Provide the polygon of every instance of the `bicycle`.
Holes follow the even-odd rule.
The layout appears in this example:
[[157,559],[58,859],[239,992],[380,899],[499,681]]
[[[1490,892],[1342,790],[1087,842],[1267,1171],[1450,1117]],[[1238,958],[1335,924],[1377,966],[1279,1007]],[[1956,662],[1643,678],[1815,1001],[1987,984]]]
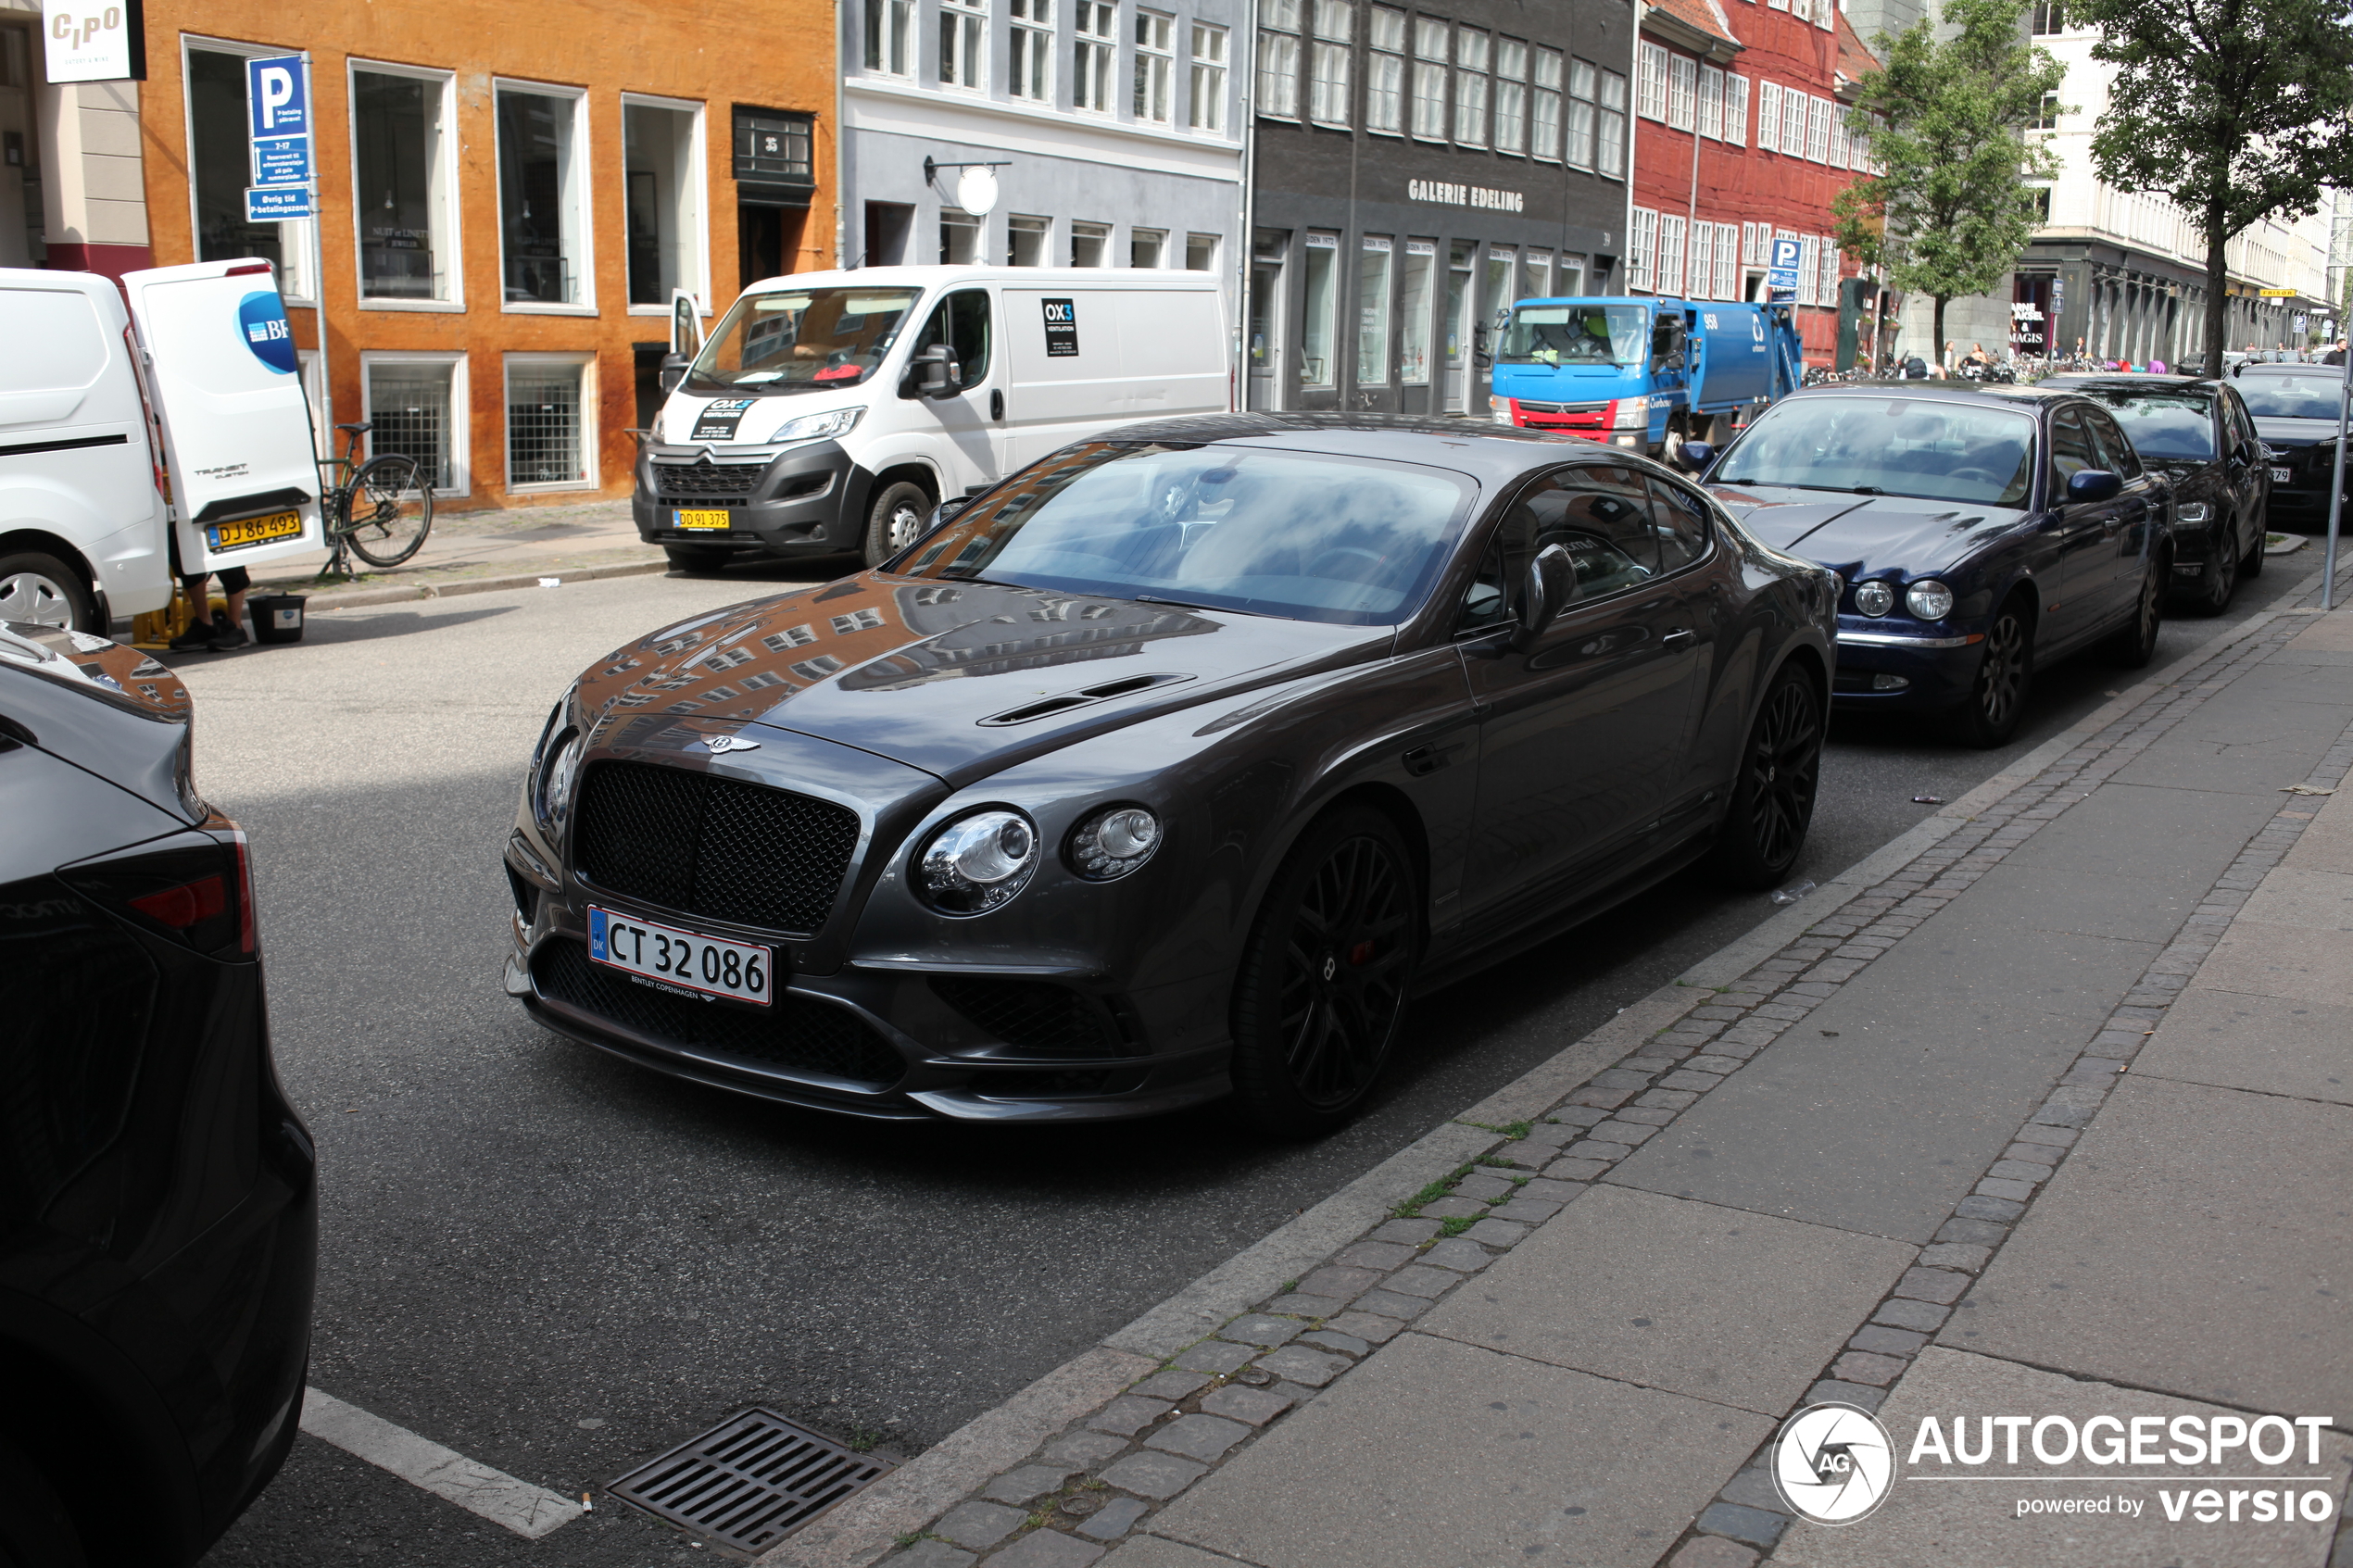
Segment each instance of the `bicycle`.
[[[336,425],[350,437],[345,456],[321,459],[321,524],[333,553],[318,575],[353,575],[347,554],[355,554],[372,566],[389,568],[408,560],[422,546],[431,529],[434,495],[422,463],[411,455],[386,453],[360,461],[360,439],[373,428],[370,421]],[[340,482],[324,483],[324,474],[332,469]]]

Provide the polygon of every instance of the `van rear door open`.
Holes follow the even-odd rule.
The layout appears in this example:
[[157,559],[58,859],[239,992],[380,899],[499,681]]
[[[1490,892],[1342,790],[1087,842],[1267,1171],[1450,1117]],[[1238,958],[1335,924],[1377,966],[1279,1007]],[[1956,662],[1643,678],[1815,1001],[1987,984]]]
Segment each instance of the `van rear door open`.
[[318,470],[296,353],[271,268],[265,261],[208,262],[126,273],[122,281],[151,365],[150,384],[164,438],[176,514],[181,568],[190,573],[259,564],[321,548]]

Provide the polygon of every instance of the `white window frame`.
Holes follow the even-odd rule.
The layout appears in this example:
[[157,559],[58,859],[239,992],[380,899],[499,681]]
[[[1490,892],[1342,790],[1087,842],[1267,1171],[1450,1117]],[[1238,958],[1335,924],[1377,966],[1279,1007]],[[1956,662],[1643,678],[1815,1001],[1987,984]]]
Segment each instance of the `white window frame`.
[[[1135,13],[1134,64],[1130,107],[1136,123],[1174,127],[1175,119],[1176,18],[1173,13],[1139,7]],[[1157,87],[1158,114],[1146,113]],[[1146,43],[1156,31],[1162,40],[1156,44]]]
[[1713,262],[1716,234],[1721,226],[1710,220],[1695,220],[1691,224],[1687,256],[1685,295],[1695,299],[1712,299],[1719,297],[1713,287]]
[[[691,113],[693,125],[689,162],[697,177],[691,225],[696,262],[689,270],[689,286],[706,320],[711,314],[711,253],[709,212],[710,179],[707,141],[707,105],[700,102],[624,92],[620,94],[623,117],[617,144],[623,148],[625,179],[626,111],[633,107]],[[625,307],[628,315],[668,318],[672,309],[665,304],[631,304]],[[626,299],[626,195],[623,197],[623,220],[624,226],[623,295]]]
[[[1409,26],[1406,12],[1397,7],[1375,4],[1367,8],[1367,72],[1365,85],[1366,130],[1374,134],[1403,136],[1410,106]],[[1394,81],[1383,86],[1381,76],[1393,70]],[[1382,119],[1380,106],[1386,104],[1390,113],[1385,123]]]
[[1309,8],[1308,87],[1307,117],[1312,123],[1337,128],[1349,128],[1353,119],[1353,73],[1355,0],[1305,0]]
[[1687,249],[1687,221],[1684,214],[1664,213],[1659,216],[1655,289],[1661,295],[1681,295],[1686,282]]
[[[1007,93],[1010,99],[1051,107],[1055,102],[1058,84],[1056,64],[1059,43],[1054,18],[1055,0],[1008,0]],[[1025,76],[1043,78],[1038,92],[1026,90]],[[1024,73],[1026,64],[1043,68]],[[1042,6],[1045,15],[1041,19],[1033,13]]]
[[1123,258],[1117,265],[1135,268],[1134,250],[1140,238],[1150,237],[1159,258],[1157,267],[1145,270],[1168,270],[1168,251],[1169,231],[1150,226],[1131,225],[1127,232],[1127,243],[1121,252]]
[[[598,358],[593,351],[514,351],[502,354],[501,442],[506,494],[518,495],[547,493],[594,491],[601,488],[601,457],[598,414],[597,381]],[[580,438],[585,479],[573,481],[518,483],[513,481],[511,470],[512,445],[506,423],[512,402],[512,373],[518,366],[563,365],[580,368]]]
[[1804,157],[1809,116],[1807,107],[1811,100],[1809,95],[1794,88],[1785,86],[1783,90],[1780,149],[1785,157]]
[[1668,57],[1667,98],[1665,122],[1671,128],[1686,132],[1694,132],[1697,122],[1697,62],[1690,56],[1675,53]]
[[[985,94],[988,92],[990,40],[995,19],[988,0],[938,0],[935,16],[943,20],[951,17],[958,19],[957,39],[977,38],[975,56],[967,59],[960,44],[957,53],[961,69],[953,81],[948,77],[946,50],[936,63],[935,85],[946,91]],[[971,30],[962,24],[977,19],[978,28]]]
[[1756,144],[1759,150],[1780,151],[1783,88],[1779,82],[1768,81],[1758,83],[1758,100]]
[[1659,214],[1654,209],[1631,207],[1627,260],[1629,290],[1646,293],[1655,292],[1656,251]]
[[1748,132],[1751,92],[1749,79],[1737,73],[1729,73],[1726,84],[1727,93],[1724,139],[1729,144],[1744,147],[1749,144]]
[[[434,500],[472,497],[470,359],[466,351],[363,350],[360,354],[360,383],[359,405],[361,418],[372,420],[372,371],[381,367],[415,364],[450,366],[450,487],[434,489]],[[372,431],[362,439],[366,458],[376,456]]]
[[[1457,23],[1454,31],[1455,65],[1453,78],[1453,140],[1457,147],[1485,149],[1490,144],[1491,66],[1493,38],[1487,30]],[[1477,55],[1477,64],[1469,63],[1466,56]]]
[[1196,20],[1188,24],[1188,129],[1220,135],[1226,131],[1230,59],[1230,29],[1222,25]]
[[1829,99],[1812,96],[1808,103],[1808,119],[1806,144],[1808,160],[1827,166],[1831,161],[1831,123],[1832,105]]
[[1705,138],[1721,141],[1724,137],[1724,111],[1726,105],[1726,73],[1720,69],[1710,66],[1701,66],[1699,82],[1698,134]]
[[[1073,94],[1075,113],[1114,116],[1117,113],[1119,36],[1118,6],[1110,0],[1077,0],[1073,8]],[[1109,32],[1093,31],[1088,23],[1108,19]],[[1082,101],[1088,90],[1100,89],[1101,102]]]
[[1563,162],[1565,147],[1567,63],[1564,52],[1534,44],[1532,48],[1529,127],[1530,156],[1538,160],[1556,164]]
[[[1530,128],[1529,118],[1529,46],[1526,41],[1498,34],[1493,41],[1492,124],[1491,141],[1496,153],[1518,157],[1526,157]],[[1516,50],[1518,62],[1516,72],[1505,65]]]
[[[317,309],[321,291],[317,279],[308,276],[324,259],[312,234],[317,219],[283,220],[279,224],[282,254],[300,246],[299,272],[291,265],[280,270],[279,282],[286,305]],[[182,146],[192,166],[195,136],[192,94],[185,89],[190,78],[187,56],[196,52],[230,55],[247,60],[297,52],[284,47],[250,44],[186,33],[182,33]],[[192,253],[201,228],[197,190],[193,175],[186,181]],[[29,177],[38,172],[28,169]]]
[[[1413,18],[1413,48],[1407,124],[1413,139],[1441,144],[1448,140],[1453,31],[1451,22],[1423,13]],[[1434,102],[1433,123],[1426,128],[1423,122],[1423,107]],[[1434,38],[1440,44],[1435,56],[1425,51],[1425,44]],[[1438,90],[1434,101],[1422,89],[1432,82]]]
[[1641,118],[1664,122],[1667,112],[1667,53],[1664,46],[1645,40],[1639,46],[1636,113]]
[[[458,83],[456,71],[347,56],[346,63],[346,117],[349,169],[347,188],[353,201],[353,287],[359,309],[414,313],[463,313],[466,309],[462,214],[464,203],[459,186],[459,137],[457,109]],[[438,82],[442,87],[441,168],[449,250],[446,270],[449,282],[447,299],[412,300],[368,297],[361,289],[364,273],[364,224],[357,220],[367,205],[359,198],[356,76],[365,73]]]
[[[594,316],[598,313],[596,299],[591,126],[586,89],[494,76],[491,82],[493,148],[491,181],[498,258],[498,297],[501,313],[535,315]],[[505,298],[504,194],[497,178],[500,153],[497,106],[498,95],[506,91],[573,102],[573,167],[567,183],[576,181],[580,228],[580,301],[565,303],[511,302]]]
[[[862,0],[859,22],[861,27],[860,54],[862,73],[884,78],[912,82],[918,78],[921,50],[921,8],[915,0]],[[899,32],[895,41],[903,45],[903,69],[892,70],[887,63],[864,63],[866,7],[879,8],[883,34],[877,41],[883,62],[890,57],[894,26]]]
[[1628,81],[1622,73],[1603,69],[1598,72],[1598,111],[1596,116],[1595,170],[1604,179],[1627,181],[1632,148],[1627,110]]
[[1255,59],[1252,65],[1256,88],[1252,111],[1261,117],[1296,121],[1302,118],[1300,78],[1302,47],[1301,0],[1260,0]]
[[1742,236],[1732,224],[1726,222],[1717,224],[1713,258],[1714,294],[1720,300],[1736,300],[1740,298],[1739,261],[1736,254]]
[[1843,169],[1850,167],[1849,141],[1844,119],[1844,105],[1832,102],[1830,124],[1830,163],[1831,167]]
[[1806,306],[1818,306],[1822,303],[1819,297],[1819,239],[1812,235],[1799,236],[1800,248],[1796,303]]

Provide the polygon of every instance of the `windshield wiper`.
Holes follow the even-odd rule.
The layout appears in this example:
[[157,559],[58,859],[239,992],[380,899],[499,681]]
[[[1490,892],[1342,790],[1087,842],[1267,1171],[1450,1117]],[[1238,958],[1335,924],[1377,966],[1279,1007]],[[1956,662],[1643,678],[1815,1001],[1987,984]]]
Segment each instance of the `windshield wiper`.
[[1881,495],[1890,494],[1885,488],[1873,485],[1857,485],[1851,487],[1853,493],[1864,495]]

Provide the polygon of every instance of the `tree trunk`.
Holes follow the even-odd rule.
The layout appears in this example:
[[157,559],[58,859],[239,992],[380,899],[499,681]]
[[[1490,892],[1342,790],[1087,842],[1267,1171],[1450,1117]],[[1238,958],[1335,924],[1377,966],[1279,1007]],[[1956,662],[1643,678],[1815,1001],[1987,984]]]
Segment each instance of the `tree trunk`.
[[2227,269],[2222,209],[2219,204],[2208,204],[2204,224],[2207,241],[2206,295],[2206,375],[2218,379],[2224,374],[2223,354],[2227,347]]
[[1942,365],[1944,345],[1945,312],[1949,296],[1939,295],[1933,296],[1933,323],[1931,355],[1928,358],[1932,365]]

